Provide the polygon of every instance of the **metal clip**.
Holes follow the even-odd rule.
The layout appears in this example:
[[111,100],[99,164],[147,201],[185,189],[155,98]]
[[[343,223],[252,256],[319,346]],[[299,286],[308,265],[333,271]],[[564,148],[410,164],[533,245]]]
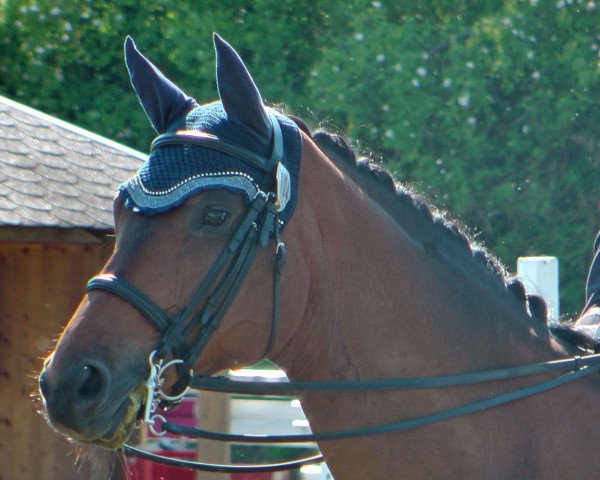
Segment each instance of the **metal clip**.
[[145,383],[146,389],[146,397],[143,422],[147,425],[151,432],[158,436],[166,435],[166,431],[158,431],[155,426],[157,420],[164,422],[166,421],[165,417],[156,413],[162,400],[173,403],[180,401],[188,391],[189,386],[180,393],[174,396],[166,395],[163,390],[164,376],[167,369],[172,366],[183,363],[183,360],[179,359],[172,360],[163,365],[164,360],[160,359],[156,362],[154,358],[156,350],[150,354],[149,359],[150,373]]
[[166,422],[166,418],[163,416],[159,414],[154,414],[150,419],[146,424],[147,424],[150,431],[155,435],[159,437],[163,436],[168,432],[165,430],[157,430],[155,426],[156,421],[158,420],[162,422]]

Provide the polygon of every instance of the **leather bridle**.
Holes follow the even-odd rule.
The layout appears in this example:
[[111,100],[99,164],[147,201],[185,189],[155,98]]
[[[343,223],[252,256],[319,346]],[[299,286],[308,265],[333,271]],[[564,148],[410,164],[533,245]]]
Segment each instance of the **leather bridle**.
[[280,238],[281,221],[279,217],[277,173],[283,156],[283,141],[280,124],[274,116],[270,115],[272,127],[272,152],[269,158],[265,157],[204,132],[186,131],[161,135],[152,142],[152,150],[169,145],[191,145],[219,151],[231,155],[272,176],[273,188],[271,192],[258,191],[231,239],[195,290],[188,303],[175,318],[171,318],[146,295],[130,283],[112,274],[101,274],[91,279],[87,285],[87,291],[104,290],[120,297],[138,310],[160,332],[161,338],[155,347],[154,360],[161,361],[169,355],[178,360],[176,367],[180,376],[173,390],[181,392],[187,387],[193,366],[220,323],[229,306],[234,299],[248,272],[260,247],[266,247],[272,235],[276,241],[275,258],[272,325],[263,358],[269,354],[275,341],[279,318],[280,288],[280,277],[286,248]]
[[[239,382],[220,377],[194,376],[191,370],[216,329],[247,275],[259,248],[265,247],[273,236],[276,244],[275,255],[272,326],[263,357],[267,356],[273,347],[279,322],[280,278],[286,248],[280,238],[281,223],[279,219],[277,173],[284,152],[280,127],[275,117],[270,116],[273,127],[272,154],[267,158],[208,134],[197,132],[182,132],[160,135],[153,143],[152,149],[171,144],[192,145],[224,152],[246,162],[273,177],[272,192],[258,192],[229,242],[195,290],[188,305],[173,319],[132,284],[112,274],[101,274],[88,281],[87,290],[103,290],[118,296],[136,308],[160,332],[161,337],[149,359],[151,373],[146,383],[147,391],[145,420],[153,432],[161,435],[167,432],[212,440],[242,443],[288,443],[346,439],[408,430],[494,407],[543,392],[580,378],[600,369],[600,354],[488,371],[433,377],[340,381],[294,381],[283,383]],[[501,381],[530,376],[561,372],[561,375],[509,392],[485,397],[481,400],[420,417],[369,427],[305,435],[242,435],[214,432],[172,424],[155,412],[159,405],[165,406],[179,402],[188,388],[229,393],[257,395],[296,395],[301,392],[343,392],[430,389]],[[281,463],[261,465],[222,465],[188,461],[161,456],[126,445],[122,448],[125,453],[168,465],[205,471],[230,473],[267,472],[290,469],[323,461],[321,454]],[[178,369],[178,380],[174,387],[175,395],[167,395],[162,391],[163,373],[173,364]],[[162,422],[162,431],[157,431],[154,424],[157,419]],[[164,363],[168,355],[175,359]]]
[[[279,238],[279,219],[271,195],[259,191],[231,240],[218,257],[195,291],[187,305],[174,319],[170,319],[155,303],[130,283],[112,274],[97,275],[88,282],[87,291],[96,290],[103,290],[117,295],[139,310],[162,335],[155,349],[155,359],[165,359],[169,354],[181,361],[176,364],[180,379],[174,387],[174,391],[181,391],[186,388],[190,378],[189,373],[197,359],[217,328],[245,278],[261,245],[266,245],[272,232]],[[279,308],[280,274],[285,251],[284,243],[278,242],[275,257],[273,314],[271,332],[263,357],[269,354],[275,339],[278,324]],[[198,313],[198,308],[203,302],[203,306]]]

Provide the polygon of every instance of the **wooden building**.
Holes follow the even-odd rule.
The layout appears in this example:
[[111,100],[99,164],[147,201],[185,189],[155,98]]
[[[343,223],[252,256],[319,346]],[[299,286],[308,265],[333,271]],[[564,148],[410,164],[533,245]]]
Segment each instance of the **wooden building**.
[[[37,392],[36,376],[63,327],[82,297],[86,281],[98,271],[112,249],[112,241],[106,237],[112,230],[112,199],[117,185],[133,174],[145,156],[140,153],[0,96],[0,359],[0,480],[108,479],[109,474],[102,462],[94,469],[90,462],[76,462],[76,448],[52,431],[37,411],[41,406]],[[108,454],[91,453],[100,457]]]

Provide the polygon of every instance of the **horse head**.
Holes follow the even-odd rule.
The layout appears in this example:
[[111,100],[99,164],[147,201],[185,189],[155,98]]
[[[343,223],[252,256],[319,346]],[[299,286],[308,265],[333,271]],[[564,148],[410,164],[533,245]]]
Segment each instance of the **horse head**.
[[177,369],[168,369],[165,390],[180,392],[190,369],[205,374],[256,362],[285,342],[287,317],[302,311],[307,288],[300,257],[292,253],[286,261],[294,266],[296,284],[279,315],[277,274],[286,251],[281,237],[296,207],[302,136],[295,122],[265,106],[255,83],[237,53],[221,38],[215,35],[219,100],[202,106],[172,82],[138,51],[131,37],[125,42],[125,57],[133,87],[153,127],[159,133],[149,157],[135,176],[121,185],[114,202],[115,249],[100,275],[90,281],[86,294],[47,361],[39,381],[49,421],[58,430],[75,439],[113,449],[123,444],[148,402],[145,393],[151,354],[167,362],[175,358],[181,360]]

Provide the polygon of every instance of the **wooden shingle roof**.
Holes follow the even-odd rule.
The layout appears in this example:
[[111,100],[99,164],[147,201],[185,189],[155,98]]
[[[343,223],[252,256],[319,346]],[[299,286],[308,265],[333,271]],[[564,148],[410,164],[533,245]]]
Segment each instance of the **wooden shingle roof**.
[[109,230],[113,229],[112,201],[118,185],[133,175],[146,156],[134,150],[18,103],[0,96],[0,226],[78,228]]

